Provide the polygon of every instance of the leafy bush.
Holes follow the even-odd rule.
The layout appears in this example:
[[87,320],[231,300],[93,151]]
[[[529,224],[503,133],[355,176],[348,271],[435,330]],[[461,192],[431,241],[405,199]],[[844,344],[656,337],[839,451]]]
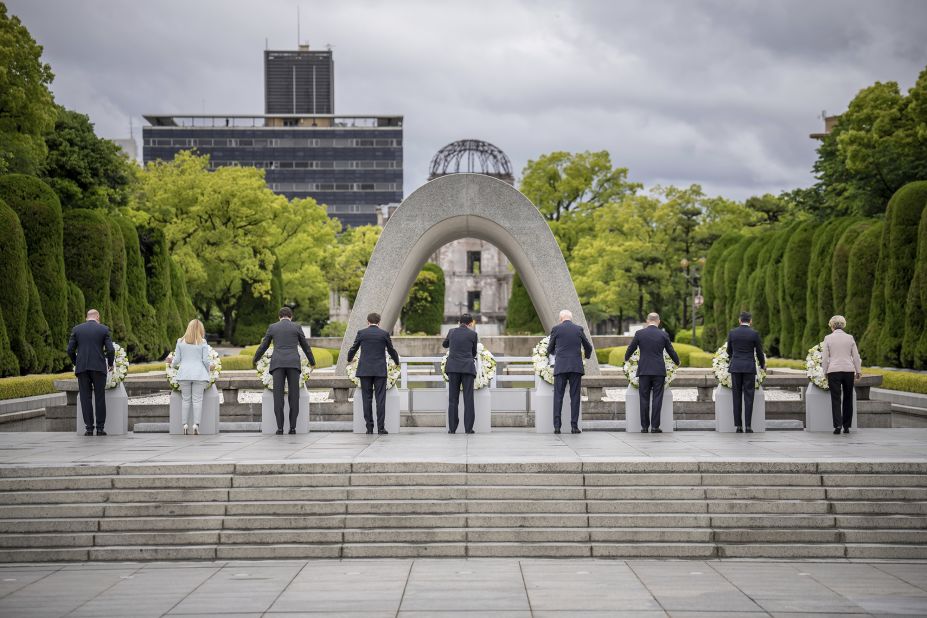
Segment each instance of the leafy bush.
[[347,323],[340,321],[330,321],[320,330],[320,337],[344,337],[347,329]]
[[927,208],[922,212],[918,235],[918,244],[914,271],[908,293],[905,309],[905,325],[901,356],[903,365],[920,369],[927,369]]
[[876,284],[881,239],[883,232],[883,221],[878,221],[864,230],[853,244],[849,256],[847,275],[845,310],[848,331],[859,334],[859,350],[864,362],[871,363],[876,361],[877,349],[865,344],[863,334],[867,333],[871,309],[871,301],[875,296],[873,292]]
[[103,324],[111,324],[114,317],[110,297],[110,285],[113,262],[112,242],[109,225],[104,213],[97,210],[75,209],[65,211],[63,217],[65,233],[64,238],[64,261],[67,278],[75,283],[83,293],[87,309],[94,308],[100,311]]
[[411,332],[421,332],[427,335],[435,335],[440,334],[444,316],[445,282],[444,272],[437,264],[429,262],[424,265],[412,286],[401,312],[401,317],[405,330]]
[[689,354],[688,359],[688,364],[685,366],[697,368],[710,368],[712,365],[713,353],[702,351],[697,351]]
[[[337,359],[338,350],[334,350],[327,348],[311,347],[312,352],[316,362],[316,368],[319,369],[333,366]],[[260,345],[251,345],[242,349],[238,356],[247,357],[249,363]],[[235,357],[223,357],[223,368],[225,368],[225,358],[237,358]],[[249,364],[249,368],[253,368],[253,365]]]
[[340,349],[332,348],[324,348],[332,355],[332,361],[333,365],[337,364],[340,356]]
[[282,272],[278,259],[274,264],[271,282],[271,289],[268,297],[255,297],[251,286],[243,282],[243,290],[230,342],[234,345],[250,345],[260,342],[267,329],[268,325],[278,320],[278,312],[282,306],[284,297]]
[[596,348],[594,349],[597,360],[600,364],[608,364],[611,351],[615,349],[614,347],[606,347],[604,348]]
[[783,368],[804,370],[806,367],[806,361],[800,360],[777,358],[767,358],[767,368]]
[[704,331],[704,326],[696,326],[696,342],[692,342],[692,332],[691,328],[683,329],[678,331],[674,339],[674,343],[695,345],[703,341]]
[[883,381],[880,388],[915,393],[927,394],[927,374],[899,371],[882,370],[866,368],[863,372],[869,374],[877,374],[883,376]]
[[15,365],[9,373],[17,374],[36,363],[35,354],[26,339],[26,331],[28,324],[28,302],[31,280],[27,259],[26,241],[16,213],[0,199],[0,279],[3,283],[3,292],[0,296],[0,307],[6,328],[10,349],[14,357]]
[[817,225],[813,220],[802,224],[791,236],[787,244],[780,273],[780,308],[782,315],[780,350],[783,355],[795,358],[800,356],[803,348],[803,325],[806,318],[806,293],[808,278],[808,268],[814,235]]
[[61,373],[59,374],[33,374],[22,376],[9,377],[0,379],[0,400],[29,397],[48,394],[56,392],[53,384],[55,380],[75,378],[74,373]]
[[622,367],[625,361],[624,357],[628,346],[618,346],[611,349],[608,360],[608,364],[612,365],[616,367]]
[[221,358],[222,366],[223,371],[228,370],[245,370],[254,369],[254,365],[251,357],[243,355],[232,355],[230,356],[225,356]]
[[159,359],[166,353],[161,338],[163,328],[159,328],[154,308],[147,301],[147,283],[144,263],[141,253],[139,238],[135,225],[125,217],[117,217],[112,220],[119,226],[123,237],[126,256],[126,311],[130,325],[130,337],[124,342],[130,359]]

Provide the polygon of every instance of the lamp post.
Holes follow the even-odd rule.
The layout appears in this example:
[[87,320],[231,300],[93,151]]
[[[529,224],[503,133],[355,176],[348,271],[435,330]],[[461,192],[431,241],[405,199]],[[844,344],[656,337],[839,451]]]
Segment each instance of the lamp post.
[[696,260],[692,261],[684,257],[680,262],[682,273],[688,284],[692,289],[692,341],[693,345],[697,344],[696,329],[697,309],[703,304],[704,300],[701,294],[700,285],[701,270],[704,266],[706,261],[705,257],[701,257]]

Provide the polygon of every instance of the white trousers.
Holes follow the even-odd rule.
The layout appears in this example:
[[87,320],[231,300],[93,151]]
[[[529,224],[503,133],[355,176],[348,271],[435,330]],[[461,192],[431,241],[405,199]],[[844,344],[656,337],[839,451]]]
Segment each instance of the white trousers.
[[203,395],[208,382],[204,381],[181,380],[179,382],[182,399],[181,418],[184,423],[200,425],[201,418],[203,399]]

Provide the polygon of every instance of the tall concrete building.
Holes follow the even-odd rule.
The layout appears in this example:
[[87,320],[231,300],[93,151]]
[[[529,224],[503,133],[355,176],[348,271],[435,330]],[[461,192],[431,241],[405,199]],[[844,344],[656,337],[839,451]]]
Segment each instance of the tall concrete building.
[[298,50],[265,50],[264,55],[265,114],[334,114],[334,66],[332,50],[310,50],[308,45],[300,45]]
[[[508,259],[499,249],[490,243],[477,239],[467,238],[454,241],[438,249],[431,259],[443,269],[445,276],[445,326],[454,325],[462,313],[468,312],[476,316],[478,332],[485,335],[498,334],[503,331],[512,284],[513,272]],[[514,180],[510,161],[502,150],[485,141],[468,139],[452,142],[438,151],[431,162],[429,180],[452,173],[478,173],[492,176],[514,186]]]

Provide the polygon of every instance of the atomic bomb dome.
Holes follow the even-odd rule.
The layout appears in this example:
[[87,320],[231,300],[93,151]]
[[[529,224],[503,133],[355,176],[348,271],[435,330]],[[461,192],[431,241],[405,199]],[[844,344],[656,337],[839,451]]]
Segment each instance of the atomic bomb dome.
[[465,139],[453,142],[443,147],[436,153],[431,162],[428,180],[432,180],[438,177],[455,173],[477,173],[491,176],[513,185],[514,181],[511,163],[507,156],[500,148],[486,141],[471,139]]

